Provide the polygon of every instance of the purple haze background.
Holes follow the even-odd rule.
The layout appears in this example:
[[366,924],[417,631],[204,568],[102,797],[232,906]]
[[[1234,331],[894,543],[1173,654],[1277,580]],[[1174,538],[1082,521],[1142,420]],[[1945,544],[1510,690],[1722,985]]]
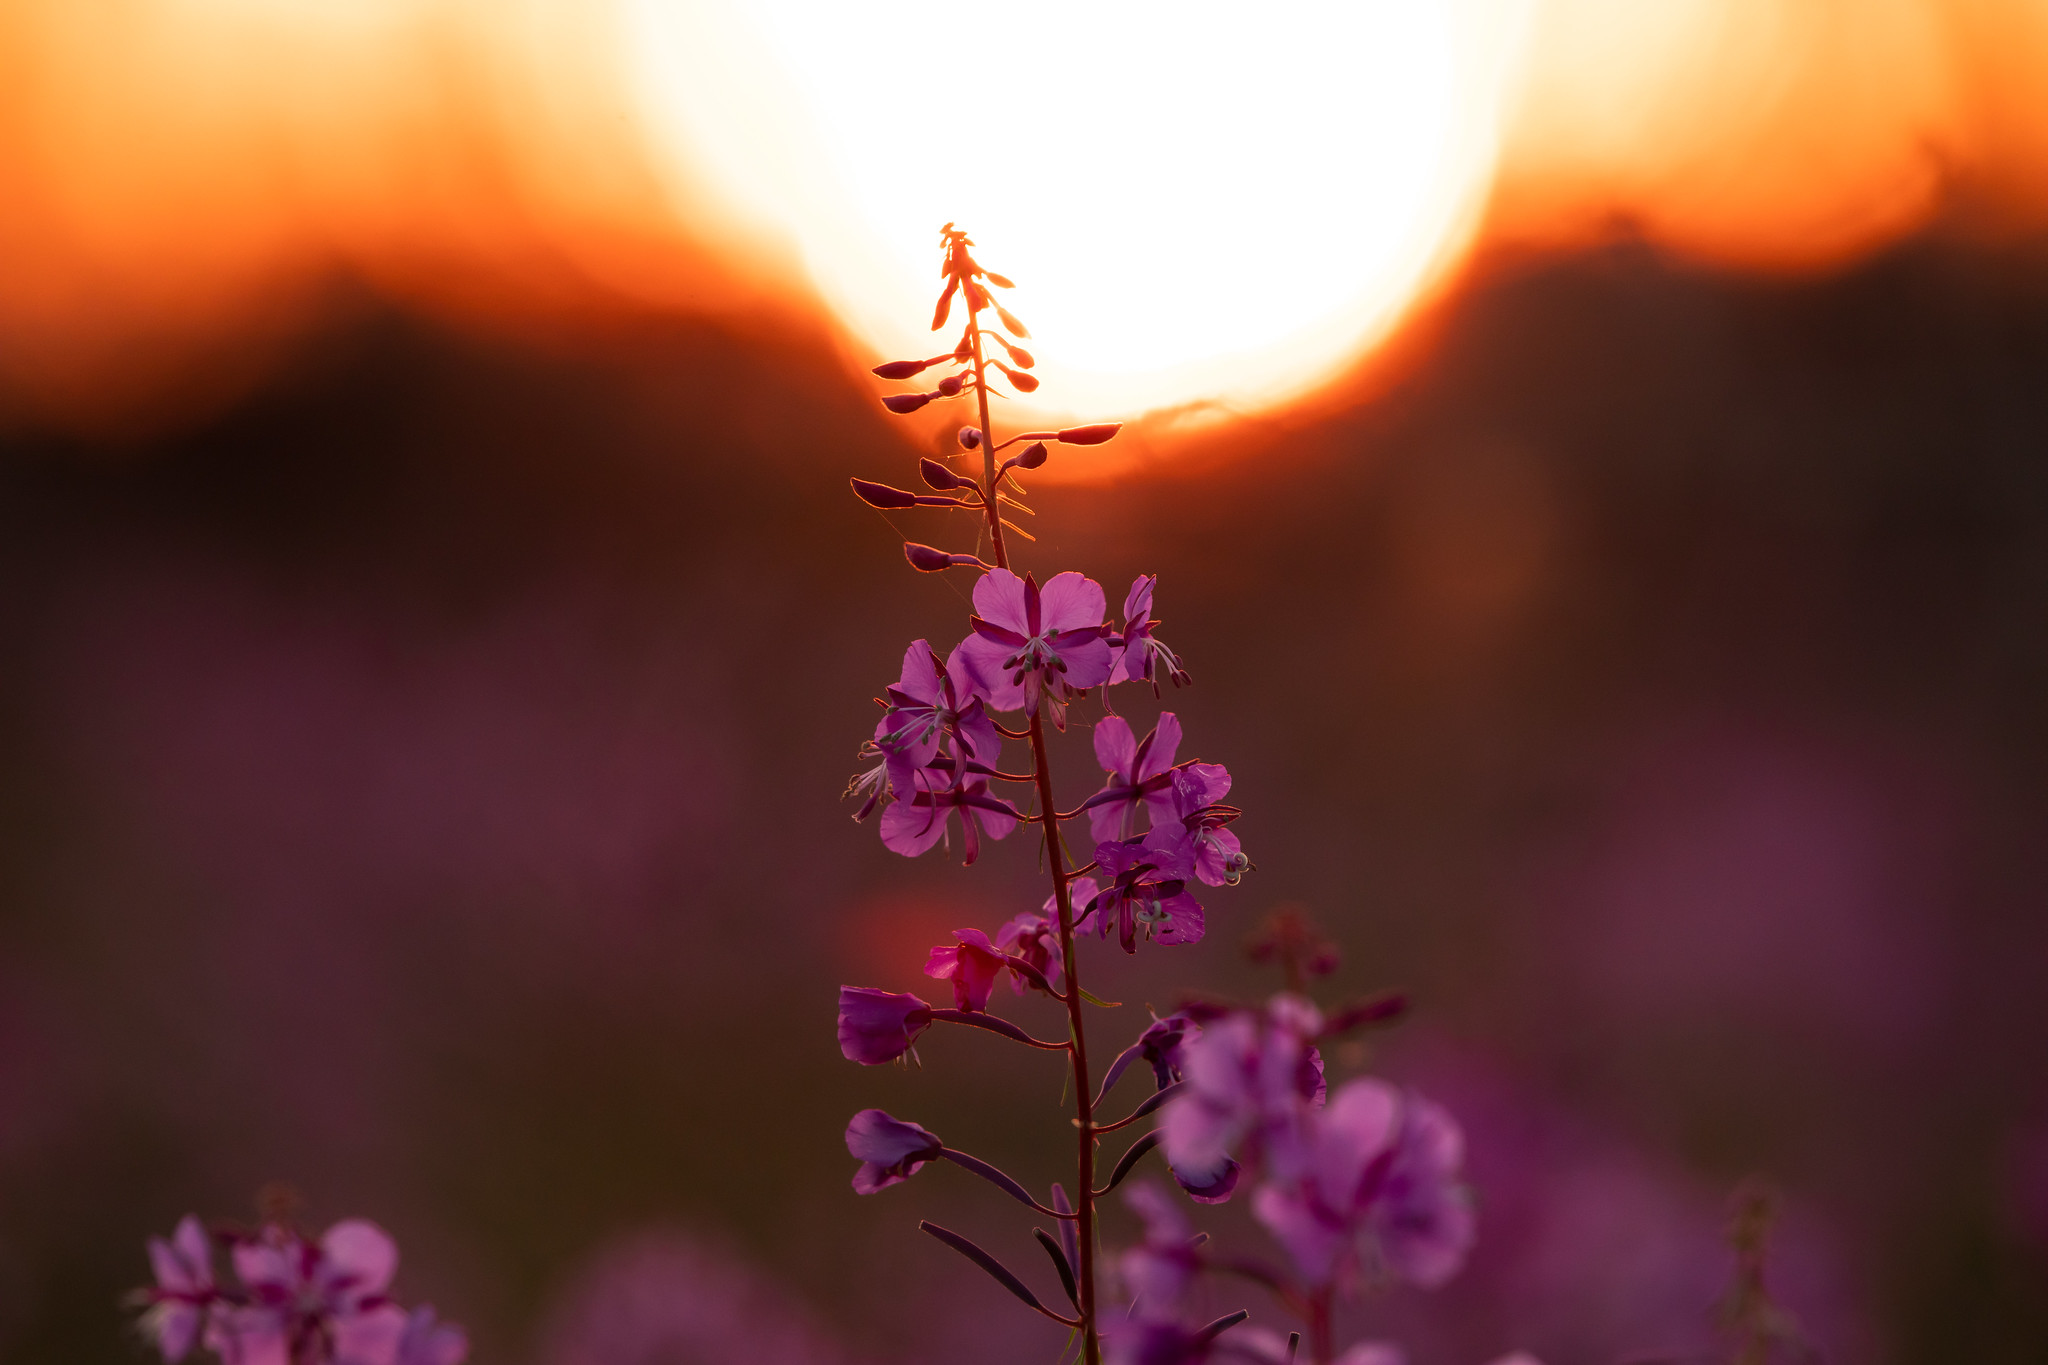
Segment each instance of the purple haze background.
[[[922,1073],[853,1068],[832,1040],[839,982],[919,990],[925,950],[962,924],[990,929],[1044,898],[1022,844],[993,845],[975,870],[893,857],[834,800],[907,640],[963,632],[966,580],[910,575],[888,524],[844,492],[847,474],[905,481],[914,453],[819,338],[636,317],[549,338],[438,331],[336,285],[331,324],[258,393],[202,425],[113,448],[13,425],[0,468],[0,1057],[0,1357],[136,1360],[116,1299],[145,1274],[140,1242],[186,1213],[243,1214],[265,1181],[295,1184],[315,1221],[361,1213],[398,1235],[403,1292],[472,1327],[479,1361],[630,1365],[760,1357],[765,1361],[1045,1361],[1059,1342],[912,1225],[929,1215],[1040,1269],[1008,1211],[944,1169],[860,1201],[838,1135],[853,1110],[878,1104],[1043,1185],[1062,1173],[1057,1067],[979,1037],[926,1036]],[[2048,638],[2048,260],[1923,241],[1833,280],[1763,283],[1688,271],[1632,246],[1569,259],[1494,263],[1431,326],[1397,376],[1323,418],[1236,425],[1186,461],[1095,490],[1043,487],[1032,569],[1084,568],[1117,597],[1136,571],[1160,572],[1158,608],[1197,685],[1170,698],[1197,755],[1229,762],[1257,875],[1213,899],[1207,943],[1124,959],[1089,945],[1116,1039],[1184,985],[1249,995],[1273,985],[1233,951],[1264,910],[1301,902],[1345,948],[1333,993],[1406,985],[1418,1016],[1332,1064],[1419,1086],[1462,1117],[1481,1200],[1479,1249],[1459,1282],[1353,1309],[1346,1330],[1407,1340],[1418,1364],[1476,1362],[1525,1346],[1555,1365],[1697,1350],[1730,1263],[1719,1231],[1734,1184],[1762,1172],[1787,1199],[1772,1282],[1836,1362],[2021,1361],[2048,1351],[2048,963],[2042,785]],[[1085,735],[1060,752],[1062,791],[1093,785]],[[1256,1239],[1237,1207],[1197,1223]]]

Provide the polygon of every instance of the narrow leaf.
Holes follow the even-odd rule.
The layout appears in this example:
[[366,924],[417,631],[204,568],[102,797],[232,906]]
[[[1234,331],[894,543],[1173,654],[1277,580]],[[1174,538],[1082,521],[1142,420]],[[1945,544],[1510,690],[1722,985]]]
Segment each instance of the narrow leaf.
[[1013,282],[1008,278],[996,272],[984,270],[984,277],[992,284],[998,287],[1009,289],[1014,288]]
[[1044,1211],[1024,1188],[1014,1179],[991,1164],[964,1152],[949,1148],[941,1148],[939,1156],[987,1180],[1020,1202],[1038,1211]]
[[1034,1228],[1034,1235],[1053,1262],[1069,1301],[1078,1309],[1079,1305],[1078,1292],[1073,1269],[1069,1264],[1060,1244],[1052,1236],[1041,1229]]
[[918,1228],[952,1248],[977,1265],[1029,1307],[1047,1316],[1072,1325],[1072,1320],[1056,1313],[1041,1303],[1024,1283],[992,1256],[966,1237],[922,1219]]
[[[1077,1266],[1079,1261],[1077,1223],[1074,1219],[1062,1219],[1057,1226],[1061,1245],[1069,1264]],[[1056,1183],[1051,1187],[1052,1207],[1058,1212],[1064,1214],[1074,1212],[1061,1184]]]
[[1065,1050],[1068,1045],[1064,1042],[1050,1042],[1036,1038],[1008,1020],[979,1011],[963,1011],[955,1009],[933,1009],[930,1016],[935,1020],[971,1026],[997,1033],[1029,1046],[1046,1050]]
[[950,314],[951,303],[958,284],[958,276],[951,276],[936,305],[931,330],[937,331],[944,326]]
[[1133,1144],[1118,1162],[1106,1184],[1095,1192],[1098,1197],[1110,1193],[1121,1183],[1142,1158],[1160,1144],[1163,1135],[1157,1130],[1153,1130]]
[[1120,1007],[1121,1002],[1107,1002],[1097,997],[1084,988],[1077,988],[1083,999],[1089,1003],[1105,1008],[1115,1008]]
[[1185,1087],[1186,1082],[1175,1082],[1157,1091],[1135,1109],[1129,1118],[1134,1119],[1148,1115],[1154,1112]]

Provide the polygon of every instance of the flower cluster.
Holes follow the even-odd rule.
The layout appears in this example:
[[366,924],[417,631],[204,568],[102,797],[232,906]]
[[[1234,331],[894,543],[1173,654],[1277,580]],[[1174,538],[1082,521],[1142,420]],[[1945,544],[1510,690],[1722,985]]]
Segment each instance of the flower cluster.
[[[225,1365],[461,1365],[469,1350],[461,1328],[439,1322],[429,1304],[406,1312],[387,1292],[398,1262],[395,1242],[377,1225],[357,1218],[336,1223],[315,1240],[275,1221],[252,1232],[208,1232],[196,1217],[187,1216],[168,1239],[151,1238],[147,1248],[157,1284],[136,1292],[143,1332],[172,1365],[199,1347],[216,1354]],[[215,1244],[225,1245],[235,1282],[215,1276]]]
[[[952,458],[979,461],[978,474],[926,457],[918,466],[927,494],[856,478],[853,491],[877,510],[944,509],[973,513],[979,530],[973,552],[906,543],[906,558],[919,571],[973,570],[973,614],[950,652],[912,641],[849,789],[890,850],[914,857],[957,837],[966,863],[1022,825],[1036,826],[1051,894],[996,928],[962,927],[928,953],[924,974],[951,987],[951,1005],[874,987],[841,987],[837,1034],[845,1057],[868,1066],[906,1059],[934,1023],[960,1024],[1066,1057],[1078,1139],[1075,1196],[1056,1183],[1044,1198],[918,1124],[867,1108],[845,1129],[855,1191],[873,1195],[940,1161],[977,1175],[1054,1225],[1034,1230],[1066,1301],[1054,1308],[998,1257],[958,1233],[924,1222],[920,1228],[976,1264],[1028,1308],[1069,1328],[1080,1365],[1192,1365],[1209,1359],[1292,1365],[1301,1343],[1246,1324],[1248,1310],[1200,1323],[1190,1317],[1195,1278],[1222,1268],[1244,1275],[1253,1262],[1215,1257],[1171,1196],[1141,1182],[1130,1196],[1147,1234],[1116,1263],[1129,1298],[1118,1316],[1098,1304],[1097,1206],[1156,1150],[1185,1195],[1202,1205],[1223,1202],[1249,1179],[1254,1213],[1286,1250],[1290,1265],[1249,1272],[1309,1327],[1309,1365],[1332,1365],[1331,1298],[1373,1282],[1442,1283],[1462,1262],[1473,1232],[1456,1124],[1435,1105],[1371,1079],[1330,1088],[1319,1043],[1399,1012],[1399,999],[1373,1001],[1327,1016],[1301,992],[1303,978],[1335,970],[1334,949],[1310,946],[1299,923],[1280,924],[1267,951],[1284,959],[1290,988],[1260,1011],[1198,1003],[1150,1023],[1093,1083],[1084,1003],[1102,1005],[1082,987],[1077,947],[1090,932],[1133,954],[1143,942],[1170,948],[1202,942],[1208,926],[1198,890],[1237,885],[1252,868],[1236,832],[1229,771],[1188,756],[1180,717],[1163,710],[1144,734],[1109,703],[1122,683],[1187,685],[1191,677],[1153,618],[1157,576],[1138,575],[1114,621],[1099,583],[1071,569],[1045,578],[1012,569],[1006,535],[1024,535],[1005,513],[1026,507],[1017,474],[1046,465],[1051,445],[1096,446],[1118,432],[1108,423],[994,438],[989,407],[998,375],[1021,393],[1036,389],[1022,324],[987,292],[1011,283],[978,265],[967,237],[947,224],[935,331],[964,298],[967,323],[951,353],[875,367],[893,381],[949,368],[930,390],[886,396],[888,410],[907,415],[943,399],[973,400],[978,421],[959,428]],[[1086,728],[1102,781],[1068,810],[1058,804],[1051,769],[1052,738]],[[1003,979],[1018,993],[1036,991],[1065,1007],[1066,1037],[1044,1040],[990,1010]],[[1118,1119],[1099,1117],[1113,1087],[1140,1068],[1151,1071],[1153,1092]],[[1099,1146],[1129,1128],[1134,1136],[1098,1179]],[[1344,1365],[1385,1365],[1387,1348],[1369,1344],[1344,1355]],[[1068,848],[1085,828],[1082,859]]]

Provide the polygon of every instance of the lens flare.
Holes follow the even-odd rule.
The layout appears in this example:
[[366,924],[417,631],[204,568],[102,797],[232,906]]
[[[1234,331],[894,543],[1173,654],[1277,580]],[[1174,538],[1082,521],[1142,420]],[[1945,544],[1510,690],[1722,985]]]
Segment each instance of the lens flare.
[[862,344],[890,355],[926,355],[937,227],[955,220],[975,234],[981,259],[1020,281],[1015,306],[1042,342],[1043,375],[1062,408],[1119,414],[1199,403],[1258,406],[1314,383],[1391,325],[1433,272],[1466,241],[1492,170],[1503,8],[1393,0],[1295,0],[1258,7],[1151,0],[1048,0],[1031,6],[918,2],[877,12],[828,0],[760,0],[731,6],[638,0],[629,26],[644,96],[680,164],[719,183],[769,232],[784,237]]

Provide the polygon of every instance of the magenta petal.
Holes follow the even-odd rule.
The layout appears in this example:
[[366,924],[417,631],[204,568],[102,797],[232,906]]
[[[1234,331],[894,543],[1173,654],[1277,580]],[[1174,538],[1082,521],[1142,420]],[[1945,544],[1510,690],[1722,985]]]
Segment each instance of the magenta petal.
[[898,688],[917,701],[930,704],[938,699],[938,687],[931,660],[932,652],[926,639],[918,639],[911,643],[904,656]]
[[985,698],[988,708],[999,711],[1015,710],[1024,706],[1025,696],[1023,684],[1011,680],[1013,671],[1004,667],[1004,661],[1016,654],[1014,649],[976,635],[964,640],[956,651],[955,657],[973,682],[974,690]]
[[1129,723],[1120,716],[1106,716],[1095,724],[1092,738],[1094,751],[1101,767],[1114,778],[1123,779],[1130,773],[1136,752],[1136,742]]
[[1067,686],[1076,690],[1084,690],[1107,682],[1114,661],[1112,649],[1104,640],[1097,638],[1061,650],[1061,658],[1067,667],[1063,679]]
[[849,1153],[863,1163],[852,1182],[857,1193],[869,1194],[904,1180],[921,1165],[935,1158],[943,1146],[935,1136],[914,1123],[897,1120],[877,1108],[860,1111],[849,1123],[845,1136]]
[[334,1346],[332,1360],[334,1365],[397,1365],[400,1344],[406,1327],[406,1313],[395,1305],[386,1303],[368,1311],[337,1316],[331,1323]]
[[204,1311],[194,1303],[177,1300],[167,1300],[151,1306],[144,1315],[141,1324],[142,1333],[154,1341],[160,1353],[170,1365],[175,1365],[189,1353],[197,1340]]
[[845,1057],[864,1065],[877,1065],[900,1058],[930,1024],[930,1005],[914,995],[873,989],[841,986],[837,1035]]
[[1280,1242],[1307,1281],[1318,1283],[1331,1279],[1347,1239],[1345,1227],[1320,1218],[1298,1192],[1290,1188],[1268,1184],[1258,1189],[1253,1196],[1254,1217]]
[[[901,797],[882,812],[879,824],[882,841],[887,848],[905,856],[918,856],[938,844],[945,834],[948,814],[948,807],[920,804],[906,797]],[[928,774],[920,771],[917,775],[917,786],[929,793]]]
[[254,1239],[237,1241],[231,1249],[231,1258],[236,1275],[246,1287],[261,1297],[270,1296],[290,1298],[295,1295],[301,1277],[299,1247],[296,1237],[282,1245],[270,1235],[275,1229],[266,1229],[266,1234]]
[[279,1313],[263,1307],[241,1307],[218,1310],[209,1317],[204,1334],[205,1345],[220,1356],[225,1365],[292,1365],[285,1325]]
[[1155,575],[1141,575],[1134,579],[1125,599],[1123,609],[1123,619],[1127,631],[1133,624],[1143,624],[1151,615],[1153,597],[1157,579]]
[[1175,714],[1171,712],[1161,712],[1151,736],[1151,742],[1146,750],[1143,768],[1132,775],[1139,781],[1165,772],[1171,768],[1182,738],[1182,728]]
[[987,621],[1024,635],[1030,634],[1025,607],[1024,581],[1009,569],[997,568],[987,571],[974,587],[973,598],[976,613]]
[[1103,625],[1106,605],[1105,596],[1099,584],[1077,572],[1067,571],[1058,574],[1046,582],[1041,590],[1041,631],[1053,632]]
[[374,1223],[361,1219],[350,1219],[335,1224],[324,1233],[321,1240],[322,1262],[317,1276],[321,1287],[336,1293],[362,1297],[380,1294],[388,1287],[397,1267],[398,1253],[394,1240]]

